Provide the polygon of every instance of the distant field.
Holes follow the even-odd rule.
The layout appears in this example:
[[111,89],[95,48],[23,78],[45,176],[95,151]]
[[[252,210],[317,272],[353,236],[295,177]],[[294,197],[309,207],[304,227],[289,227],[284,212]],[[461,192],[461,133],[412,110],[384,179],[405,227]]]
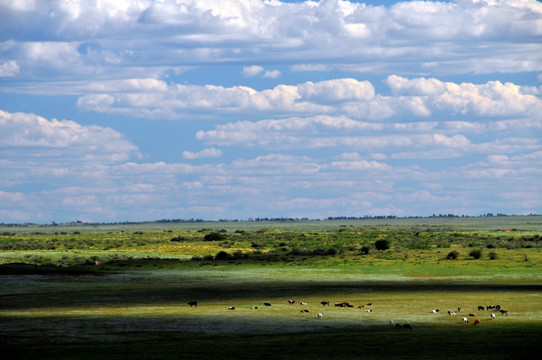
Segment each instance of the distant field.
[[51,225],[44,225],[8,226],[0,224],[0,234],[6,232],[21,234],[67,232],[102,232],[169,231],[183,232],[188,231],[198,231],[202,229],[218,230],[223,229],[232,232],[237,230],[254,231],[261,229],[278,229],[296,231],[319,231],[334,230],[346,227],[367,227],[401,229],[455,230],[459,231],[470,230],[488,230],[511,229],[526,231],[540,231],[542,227],[542,216],[534,215],[532,216],[504,216],[482,217],[450,217],[391,219],[320,220],[278,221],[236,221],[166,222],[146,222],[127,224],[96,224],[90,223]]
[[[278,222],[98,225],[8,227],[0,229],[0,351],[10,359],[209,359],[453,359],[538,359],[542,329],[542,265],[541,216],[481,218],[358,220],[282,223]],[[510,311],[507,316],[493,310],[478,310],[478,306],[498,305]],[[412,325],[412,330],[397,329],[391,320]],[[478,314],[465,323],[460,319],[470,312]],[[335,307],[335,303],[350,302],[354,308]],[[198,300],[198,307],[189,307],[187,301]],[[319,303],[324,300],[331,301],[328,308]],[[458,312],[455,316],[447,315],[449,309]],[[295,306],[287,302],[296,298]],[[490,312],[497,314],[491,321]]]

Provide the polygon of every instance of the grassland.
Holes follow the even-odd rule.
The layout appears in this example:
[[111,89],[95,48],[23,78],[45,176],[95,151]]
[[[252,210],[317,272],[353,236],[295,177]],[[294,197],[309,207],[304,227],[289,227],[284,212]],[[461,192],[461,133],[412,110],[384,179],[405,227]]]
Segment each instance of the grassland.
[[[437,358],[522,359],[538,358],[542,331],[542,260],[540,236],[542,217],[482,218],[459,223],[464,219],[406,219],[321,222],[319,228],[312,223],[214,223],[109,225],[37,226],[0,228],[0,277],[0,350],[10,358],[71,359],[177,359],[181,358],[258,359],[433,359]],[[491,321],[488,311],[477,311],[478,305],[500,305],[511,312],[507,316],[499,314]],[[464,324],[460,318],[469,312],[477,312],[481,325]],[[413,331],[399,330],[389,324],[390,320],[413,325]],[[378,240],[386,240],[389,249],[378,251],[374,246]],[[355,308],[340,308],[333,305],[344,300],[354,304]],[[474,248],[482,251],[479,260],[469,255]],[[448,259],[448,253],[458,251],[457,259]],[[462,308],[456,317],[445,312]],[[190,300],[198,300],[198,307],[187,306]],[[329,308],[320,304],[324,299],[332,302]],[[289,305],[287,299],[297,299],[297,305]],[[432,315],[431,309],[442,310]]]

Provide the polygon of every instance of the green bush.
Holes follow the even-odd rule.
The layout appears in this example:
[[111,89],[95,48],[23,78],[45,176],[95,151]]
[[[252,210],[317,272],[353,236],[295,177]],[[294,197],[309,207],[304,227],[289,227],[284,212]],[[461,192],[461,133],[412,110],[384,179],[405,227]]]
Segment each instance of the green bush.
[[482,250],[480,249],[473,249],[469,254],[469,256],[473,257],[475,259],[480,259],[482,256]]
[[213,232],[210,233],[205,235],[204,238],[205,241],[220,241],[225,239],[226,237],[223,233]]
[[382,240],[377,240],[374,245],[377,250],[381,250],[380,251],[389,249],[389,241],[385,239],[380,239]]
[[449,252],[446,257],[446,259],[453,260],[458,259],[460,254],[459,253],[457,250],[452,250],[454,251]]
[[490,252],[488,255],[489,259],[493,260],[497,259],[498,255],[497,257],[497,253],[493,252]]
[[215,255],[215,260],[225,260],[229,258],[230,256],[227,252],[223,251],[221,251]]

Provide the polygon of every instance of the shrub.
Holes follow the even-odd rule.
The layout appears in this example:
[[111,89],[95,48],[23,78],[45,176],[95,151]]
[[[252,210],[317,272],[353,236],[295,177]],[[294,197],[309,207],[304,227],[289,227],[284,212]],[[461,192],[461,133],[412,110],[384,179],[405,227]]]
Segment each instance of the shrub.
[[211,233],[205,235],[204,238],[205,241],[219,241],[224,240],[226,236],[224,234],[215,232],[211,232]]
[[460,254],[459,253],[457,250],[452,250],[454,251],[449,252],[446,257],[446,259],[453,260],[458,259]]
[[170,241],[177,242],[187,241],[190,240],[182,236],[178,236],[176,237],[175,237],[171,239],[170,240]]
[[482,256],[482,250],[480,249],[473,249],[469,254],[469,256],[473,257],[475,259],[480,259]]
[[382,240],[377,240],[375,243],[375,248],[378,250],[385,250],[389,249],[389,241],[385,239],[380,239]]
[[244,253],[240,250],[238,250],[233,253],[233,257],[237,259],[243,258],[247,258],[249,255]]
[[370,250],[370,247],[365,245],[366,246],[362,246],[361,250],[360,248],[360,253],[365,255],[369,254]]
[[497,253],[493,252],[490,252],[488,255],[489,259],[493,260],[497,259],[498,255],[497,257]]
[[215,255],[215,260],[225,260],[229,258],[230,256],[227,252],[223,251],[221,251]]

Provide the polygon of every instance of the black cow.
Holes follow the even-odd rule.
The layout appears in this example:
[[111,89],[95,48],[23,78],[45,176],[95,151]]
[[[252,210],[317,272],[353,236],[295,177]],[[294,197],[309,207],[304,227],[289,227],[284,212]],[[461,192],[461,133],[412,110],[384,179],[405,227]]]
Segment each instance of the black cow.
[[189,300],[188,305],[190,305],[190,307],[196,306],[197,308],[197,301],[190,301]]

